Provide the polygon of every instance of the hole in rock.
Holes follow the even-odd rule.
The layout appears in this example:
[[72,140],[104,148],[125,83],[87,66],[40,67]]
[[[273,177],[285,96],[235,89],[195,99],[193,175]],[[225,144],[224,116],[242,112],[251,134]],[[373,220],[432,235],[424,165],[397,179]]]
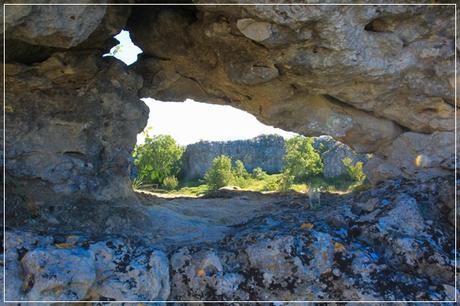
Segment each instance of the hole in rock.
[[144,52],[141,49],[133,43],[130,37],[130,33],[126,30],[123,30],[113,38],[119,41],[119,44],[111,48],[109,53],[104,54],[103,57],[110,57],[108,56],[114,57],[123,62],[127,65],[130,65],[137,61],[139,53],[140,54]]
[[[245,191],[252,192],[267,192],[294,191],[305,193],[315,190],[349,191],[356,181],[364,181],[361,167],[367,156],[355,153],[352,149],[328,136],[314,137],[306,137],[261,123],[253,115],[239,109],[226,105],[215,105],[187,100],[183,102],[163,102],[148,98],[142,99],[150,107],[150,117],[145,129],[138,137],[130,165],[130,174],[134,190],[152,192],[159,196],[163,194],[173,197],[180,196],[207,196],[222,188],[232,190],[236,193]],[[351,179],[347,171],[347,167],[355,169],[357,178]],[[321,201],[318,196],[309,196],[317,202]]]

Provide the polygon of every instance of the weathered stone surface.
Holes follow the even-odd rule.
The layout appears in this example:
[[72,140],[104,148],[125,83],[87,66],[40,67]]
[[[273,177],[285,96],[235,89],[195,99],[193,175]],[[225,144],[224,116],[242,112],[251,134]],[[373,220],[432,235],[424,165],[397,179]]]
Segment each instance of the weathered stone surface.
[[[6,140],[7,172],[15,182],[15,188],[21,188],[22,196],[39,206],[44,201],[49,203],[62,201],[58,197],[68,197],[77,201],[77,197],[94,198],[101,200],[132,197],[128,176],[128,160],[137,135],[146,124],[148,110],[144,103],[137,98],[137,91],[142,85],[142,78],[124,68],[122,64],[106,65],[95,53],[82,52],[78,53],[57,53],[47,60],[37,65],[29,66],[10,64],[6,65],[7,77],[7,115],[6,126],[8,133]],[[20,186],[27,181],[27,188]],[[38,196],[36,190],[42,190]]]
[[[239,228],[238,232],[211,246],[194,246],[181,249],[172,255],[172,285],[171,298],[189,300],[211,299],[216,300],[314,300],[323,299],[346,300],[399,300],[403,299],[452,300],[456,293],[450,289],[454,281],[453,245],[451,240],[453,233],[453,227],[443,227],[446,215],[437,215],[442,209],[438,205],[441,189],[447,181],[437,180],[425,185],[396,181],[382,185],[378,188],[347,199],[346,204],[332,203],[330,197],[318,211],[306,210],[298,206],[289,208],[283,206],[280,211],[263,218],[256,218]],[[373,207],[357,215],[352,212],[352,203],[374,201]]]
[[6,6],[5,13],[6,40],[19,40],[33,45],[37,45],[60,48],[68,48],[76,46],[86,40],[100,24],[106,12],[107,6],[54,6],[41,5],[37,6]]
[[453,132],[436,132],[432,134],[422,134],[411,132],[406,132],[397,138],[389,148],[382,152],[383,157],[372,160],[366,164],[364,170],[370,180],[375,183],[383,181],[387,179],[403,176],[409,178],[414,178],[422,180],[426,180],[438,176],[446,176],[453,175],[453,171],[455,166],[455,159],[453,154],[455,151],[455,141]]
[[233,161],[241,160],[249,172],[258,167],[269,173],[280,173],[283,169],[283,159],[285,152],[284,141],[283,137],[275,135],[264,135],[248,140],[242,140],[222,142],[199,142],[194,144],[188,145],[184,154],[184,173],[187,178],[202,178],[206,172],[211,166],[214,158],[220,155],[226,155],[231,157]]
[[89,297],[93,300],[98,300],[102,297],[112,300],[130,301],[162,300],[166,300],[169,295],[169,273],[168,260],[164,253],[160,251],[147,248],[141,248],[133,249],[128,246],[122,240],[114,241],[105,241],[99,242],[90,246],[90,250],[95,253],[95,263],[97,274],[97,282],[90,290]]
[[36,301],[43,300],[47,301],[54,300],[80,300],[85,297],[89,289],[93,284],[96,278],[93,254],[83,249],[36,249],[25,254],[21,261],[24,274],[24,281],[22,289],[26,294],[26,300],[31,300]]
[[[335,195],[323,193],[320,208],[310,209],[308,196],[297,194],[270,195],[237,191],[227,192],[227,198],[191,199],[182,198],[173,200],[144,198],[145,207],[164,229],[144,228],[145,233],[154,230],[159,237],[147,247],[137,234],[128,239],[113,237],[97,240],[93,240],[81,235],[63,235],[56,232],[43,236],[19,229],[7,232],[5,242],[7,277],[7,299],[24,300],[29,292],[39,292],[38,298],[56,298],[68,288],[83,288],[86,294],[72,295],[72,299],[114,300],[164,300],[316,300],[320,298],[339,300],[452,300],[456,293],[452,289],[454,278],[454,229],[453,225],[454,197],[452,181],[438,178],[423,183],[403,180],[389,181],[371,190],[355,195]],[[181,230],[178,225],[194,220],[193,216],[203,215],[209,233],[225,230],[219,238],[204,241],[197,239],[178,240],[180,233],[193,232],[195,228],[184,226]],[[27,271],[36,271],[37,262],[47,271],[71,271],[74,276],[88,269],[92,271],[89,278],[73,277],[62,286],[55,286],[68,277],[65,273],[50,281],[41,274],[33,279]],[[175,227],[163,221],[168,214],[175,214]],[[76,269],[74,262],[80,262],[81,270]],[[50,291],[39,288],[55,288]]]
[[7,270],[6,274],[10,280],[6,286],[6,294],[7,300],[57,301],[62,300],[68,301],[91,300],[131,300],[135,301],[156,300],[164,300],[168,298],[170,289],[169,280],[169,264],[166,255],[161,251],[140,245],[132,245],[120,239],[111,239],[95,242],[83,236],[69,235],[64,239],[60,236],[42,236],[28,232],[7,232],[6,237]]

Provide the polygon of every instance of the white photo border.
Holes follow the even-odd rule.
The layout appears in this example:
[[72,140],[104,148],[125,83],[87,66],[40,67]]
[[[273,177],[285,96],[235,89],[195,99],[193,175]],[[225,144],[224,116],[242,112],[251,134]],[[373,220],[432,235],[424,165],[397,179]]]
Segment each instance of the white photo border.
[[457,302],[457,197],[457,193],[455,189],[455,218],[454,247],[455,275],[454,280],[455,296],[455,300],[435,301],[410,301],[406,300],[398,301],[373,300],[367,301],[346,301],[324,300],[300,301],[278,300],[217,301],[219,300],[203,301],[163,300],[143,301],[76,301],[72,300],[46,301],[42,301],[6,300],[6,252],[5,248],[6,228],[6,194],[5,187],[6,171],[5,167],[6,157],[6,150],[5,146],[6,142],[6,126],[5,122],[6,118],[6,80],[5,63],[6,59],[5,28],[5,23],[6,7],[11,6],[77,6],[81,5],[90,6],[256,6],[254,5],[263,6],[452,6],[455,8],[454,27],[455,42],[454,67],[455,71],[454,90],[454,117],[455,127],[454,134],[455,139],[454,143],[455,147],[454,176],[455,180],[454,187],[456,190],[457,176],[457,3],[355,3],[317,3],[313,4],[301,3],[193,3],[3,3],[3,245],[3,302],[8,303],[262,303],[350,303],[448,303]]

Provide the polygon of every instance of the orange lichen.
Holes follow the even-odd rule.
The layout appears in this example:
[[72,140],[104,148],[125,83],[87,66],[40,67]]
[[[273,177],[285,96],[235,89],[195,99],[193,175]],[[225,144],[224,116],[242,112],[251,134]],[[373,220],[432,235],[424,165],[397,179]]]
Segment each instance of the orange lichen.
[[67,243],[58,243],[54,245],[58,248],[64,249],[62,248],[70,248],[74,246],[74,243],[70,243],[66,242]]
[[197,272],[197,276],[201,277],[205,276],[206,273],[205,273],[204,269],[199,269]]
[[304,223],[299,227],[302,229],[311,229],[315,226],[311,223]]
[[336,242],[334,246],[335,253],[336,252],[341,252],[345,251],[345,246],[342,244],[338,242]]

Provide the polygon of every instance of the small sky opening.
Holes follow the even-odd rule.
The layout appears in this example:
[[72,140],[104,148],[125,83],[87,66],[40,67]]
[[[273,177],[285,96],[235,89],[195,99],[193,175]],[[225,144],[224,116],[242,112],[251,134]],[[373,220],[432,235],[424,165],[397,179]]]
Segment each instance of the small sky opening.
[[[250,139],[263,134],[276,134],[288,138],[295,136],[296,133],[289,132],[263,124],[257,120],[254,116],[246,112],[230,106],[216,105],[196,102],[192,100],[188,99],[184,102],[163,102],[148,98],[143,99],[150,109],[150,113],[146,129],[149,128],[149,135],[170,135],[181,145],[186,145],[195,143],[201,140],[212,141],[225,141],[245,139]],[[137,143],[140,144],[144,142],[144,137],[141,132],[137,138]]]
[[130,37],[130,33],[126,30],[123,30],[113,38],[119,41],[119,44],[110,49],[110,52],[103,55],[105,57],[111,56],[123,61],[126,65],[130,65],[137,61],[139,53],[140,54],[144,52],[141,49],[133,43]]

